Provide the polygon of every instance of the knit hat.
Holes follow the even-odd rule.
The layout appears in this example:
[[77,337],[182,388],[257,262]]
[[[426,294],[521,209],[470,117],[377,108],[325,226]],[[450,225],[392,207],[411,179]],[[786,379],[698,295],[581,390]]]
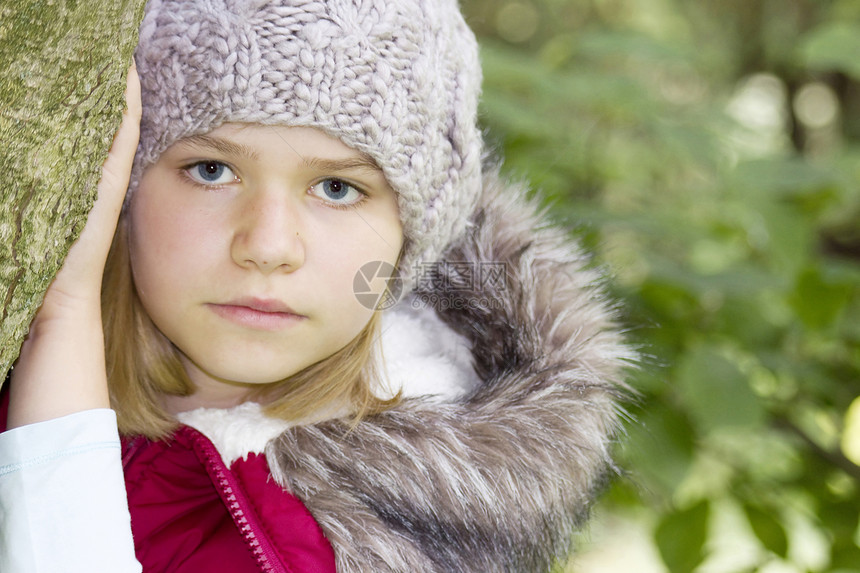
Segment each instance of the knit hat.
[[476,122],[481,73],[476,39],[463,20],[455,0],[149,0],[135,57],[142,87],[143,117],[130,194],[144,169],[155,162],[167,148],[181,138],[206,133],[229,121],[318,128],[374,159],[398,195],[398,205],[407,245],[399,267],[408,286],[414,262],[435,262],[446,245],[464,230],[467,215],[476,203],[481,184],[481,137]]

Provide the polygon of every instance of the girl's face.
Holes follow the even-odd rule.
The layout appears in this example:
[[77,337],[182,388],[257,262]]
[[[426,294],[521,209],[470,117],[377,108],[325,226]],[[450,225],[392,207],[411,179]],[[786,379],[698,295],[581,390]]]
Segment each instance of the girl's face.
[[131,202],[128,217],[132,271],[141,302],[154,323],[180,351],[184,365],[197,390],[191,401],[173,409],[238,404],[251,385],[276,382],[340,350],[362,330],[374,311],[360,304],[353,292],[353,279],[361,266],[374,260],[395,264],[403,239],[395,194],[372,159],[316,129],[237,124],[227,124],[203,136],[190,137],[174,144],[145,172]]

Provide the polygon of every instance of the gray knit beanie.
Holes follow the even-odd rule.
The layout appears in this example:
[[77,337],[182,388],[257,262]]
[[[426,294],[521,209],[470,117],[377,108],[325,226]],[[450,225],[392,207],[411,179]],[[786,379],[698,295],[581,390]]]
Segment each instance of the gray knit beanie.
[[212,130],[227,122],[237,122],[316,127],[374,158],[396,192],[407,245],[401,261],[401,273],[408,286],[414,262],[436,262],[443,248],[462,231],[480,190],[482,141],[476,122],[481,76],[476,39],[463,20],[456,0],[149,0],[135,57],[141,81],[143,110],[140,143],[132,177],[131,193],[144,170],[178,139]]

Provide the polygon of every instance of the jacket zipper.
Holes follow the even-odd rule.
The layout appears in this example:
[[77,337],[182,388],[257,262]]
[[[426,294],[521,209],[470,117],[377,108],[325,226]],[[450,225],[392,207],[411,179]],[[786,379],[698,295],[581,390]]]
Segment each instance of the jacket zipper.
[[244,494],[237,487],[236,479],[229,471],[215,447],[207,438],[195,429],[188,427],[183,427],[185,431],[191,432],[195,444],[204,455],[207,469],[212,476],[222,498],[227,506],[229,512],[248,546],[251,550],[258,565],[263,573],[291,573],[281,562],[265,535],[258,533],[262,530],[255,518],[244,511],[243,506],[249,503]]

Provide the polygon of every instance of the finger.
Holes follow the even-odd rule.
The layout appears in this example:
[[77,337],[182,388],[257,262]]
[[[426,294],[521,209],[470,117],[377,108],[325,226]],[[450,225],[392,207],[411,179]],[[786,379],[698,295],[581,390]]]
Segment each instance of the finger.
[[115,135],[110,151],[103,167],[102,175],[99,185],[99,197],[104,199],[103,195],[109,195],[110,199],[106,202],[114,207],[121,206],[126,191],[136,149],[139,137],[139,128],[141,113],[140,84],[135,65],[134,64],[128,69],[126,92],[126,106],[120,127]]
[[88,223],[100,231],[100,242],[109,246],[125,196],[139,138],[139,128],[141,112],[140,86],[136,68],[133,63],[128,71],[126,93],[126,107],[120,127],[116,134],[110,151],[103,167],[102,177],[98,187],[98,199],[89,216]]
[[120,126],[102,169],[102,176],[98,185],[96,201],[87,218],[86,226],[68,254],[51,290],[62,291],[74,297],[75,293],[81,293],[84,297],[97,298],[101,282],[101,276],[127,189],[139,135],[140,106],[140,86],[135,68],[132,64],[128,71],[126,94],[127,106]]

